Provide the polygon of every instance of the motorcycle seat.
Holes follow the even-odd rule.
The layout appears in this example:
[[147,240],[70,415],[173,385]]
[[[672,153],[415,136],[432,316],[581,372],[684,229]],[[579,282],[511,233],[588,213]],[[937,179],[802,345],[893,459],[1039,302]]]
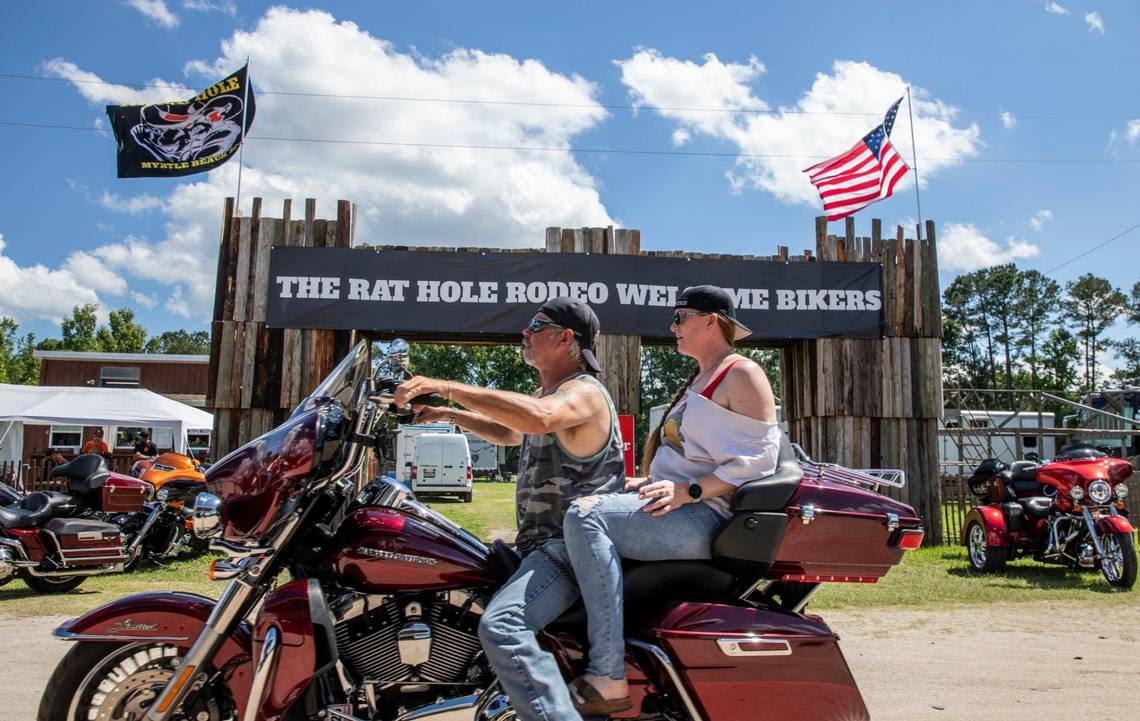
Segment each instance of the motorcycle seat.
[[111,474],[104,458],[95,454],[83,454],[68,462],[54,467],[51,472],[52,478],[61,477],[66,478],[73,493],[81,493],[94,491],[100,488]]
[[1039,494],[1041,486],[1036,477],[1037,464],[1025,461],[1017,461],[1012,464],[1010,471],[1010,477],[1015,492],[1019,494],[1030,493]]
[[70,513],[75,507],[75,503],[72,497],[65,494],[50,492],[34,492],[21,498],[19,502],[7,507],[0,507],[0,526],[11,529],[23,529],[35,527],[52,518]]
[[769,476],[742,484],[734,493],[731,502],[731,508],[734,512],[747,511],[758,512],[783,510],[788,504],[799,485],[804,474],[790,442],[785,435],[782,439],[775,472]]
[[[655,621],[660,614],[681,601],[713,602],[728,600],[736,584],[736,577],[708,561],[666,561],[642,562],[624,561],[623,565],[624,611],[627,633],[636,631]],[[547,628],[569,631],[584,627],[586,622],[586,610],[580,599]]]
[[1019,503],[1025,508],[1027,515],[1034,518],[1044,518],[1048,517],[1051,511],[1053,503],[1053,499],[1045,496],[1038,496],[1019,499]]

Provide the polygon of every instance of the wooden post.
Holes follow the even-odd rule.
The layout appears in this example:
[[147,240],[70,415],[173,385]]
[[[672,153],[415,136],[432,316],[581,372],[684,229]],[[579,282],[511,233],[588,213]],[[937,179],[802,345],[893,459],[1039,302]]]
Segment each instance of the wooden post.
[[928,220],[923,241],[904,239],[901,226],[895,238],[883,238],[881,221],[873,219],[870,239],[856,239],[853,219],[848,219],[842,236],[827,235],[827,219],[819,217],[815,224],[816,253],[820,260],[846,262],[877,261],[883,264],[883,294],[884,336],[879,339],[819,339],[793,342],[782,354],[783,412],[792,438],[818,460],[856,467],[903,468],[909,483],[900,496],[923,517],[929,545],[943,543],[937,426],[942,410],[940,297],[934,222]]

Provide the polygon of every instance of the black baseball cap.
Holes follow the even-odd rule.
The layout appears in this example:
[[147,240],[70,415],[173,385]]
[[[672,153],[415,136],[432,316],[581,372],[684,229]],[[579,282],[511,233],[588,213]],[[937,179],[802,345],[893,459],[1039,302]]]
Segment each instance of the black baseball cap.
[[732,295],[725,289],[712,285],[701,285],[686,288],[678,295],[675,304],[675,308],[688,308],[704,312],[716,313],[725,317],[733,323],[735,327],[733,340],[739,340],[750,335],[752,331],[742,324],[736,317],[735,305]]
[[552,322],[571,330],[576,337],[583,357],[589,370],[596,374],[602,371],[593,351],[595,340],[600,330],[600,323],[592,308],[585,302],[567,297],[558,297],[545,302],[538,310],[550,318]]

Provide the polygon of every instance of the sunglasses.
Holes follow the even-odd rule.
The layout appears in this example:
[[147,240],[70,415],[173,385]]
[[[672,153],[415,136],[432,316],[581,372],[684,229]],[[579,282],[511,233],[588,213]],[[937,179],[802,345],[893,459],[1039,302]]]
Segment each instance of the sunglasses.
[[535,316],[523,330],[532,333],[532,334],[541,332],[545,327],[551,327],[560,330],[565,329],[565,326],[560,325],[549,320],[541,319]]
[[681,325],[686,320],[691,317],[698,316],[706,316],[711,314],[710,312],[696,311],[675,311],[672,316],[672,325]]

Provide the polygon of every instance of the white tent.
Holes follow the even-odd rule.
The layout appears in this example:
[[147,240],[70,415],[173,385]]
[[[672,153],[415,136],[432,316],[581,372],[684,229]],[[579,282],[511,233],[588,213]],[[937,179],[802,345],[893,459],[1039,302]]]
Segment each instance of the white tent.
[[22,459],[23,424],[66,424],[96,426],[142,426],[170,430],[173,450],[185,453],[188,429],[213,429],[213,415],[144,389],[73,387],[48,387],[0,384],[0,445],[4,450],[3,455],[14,460]]

